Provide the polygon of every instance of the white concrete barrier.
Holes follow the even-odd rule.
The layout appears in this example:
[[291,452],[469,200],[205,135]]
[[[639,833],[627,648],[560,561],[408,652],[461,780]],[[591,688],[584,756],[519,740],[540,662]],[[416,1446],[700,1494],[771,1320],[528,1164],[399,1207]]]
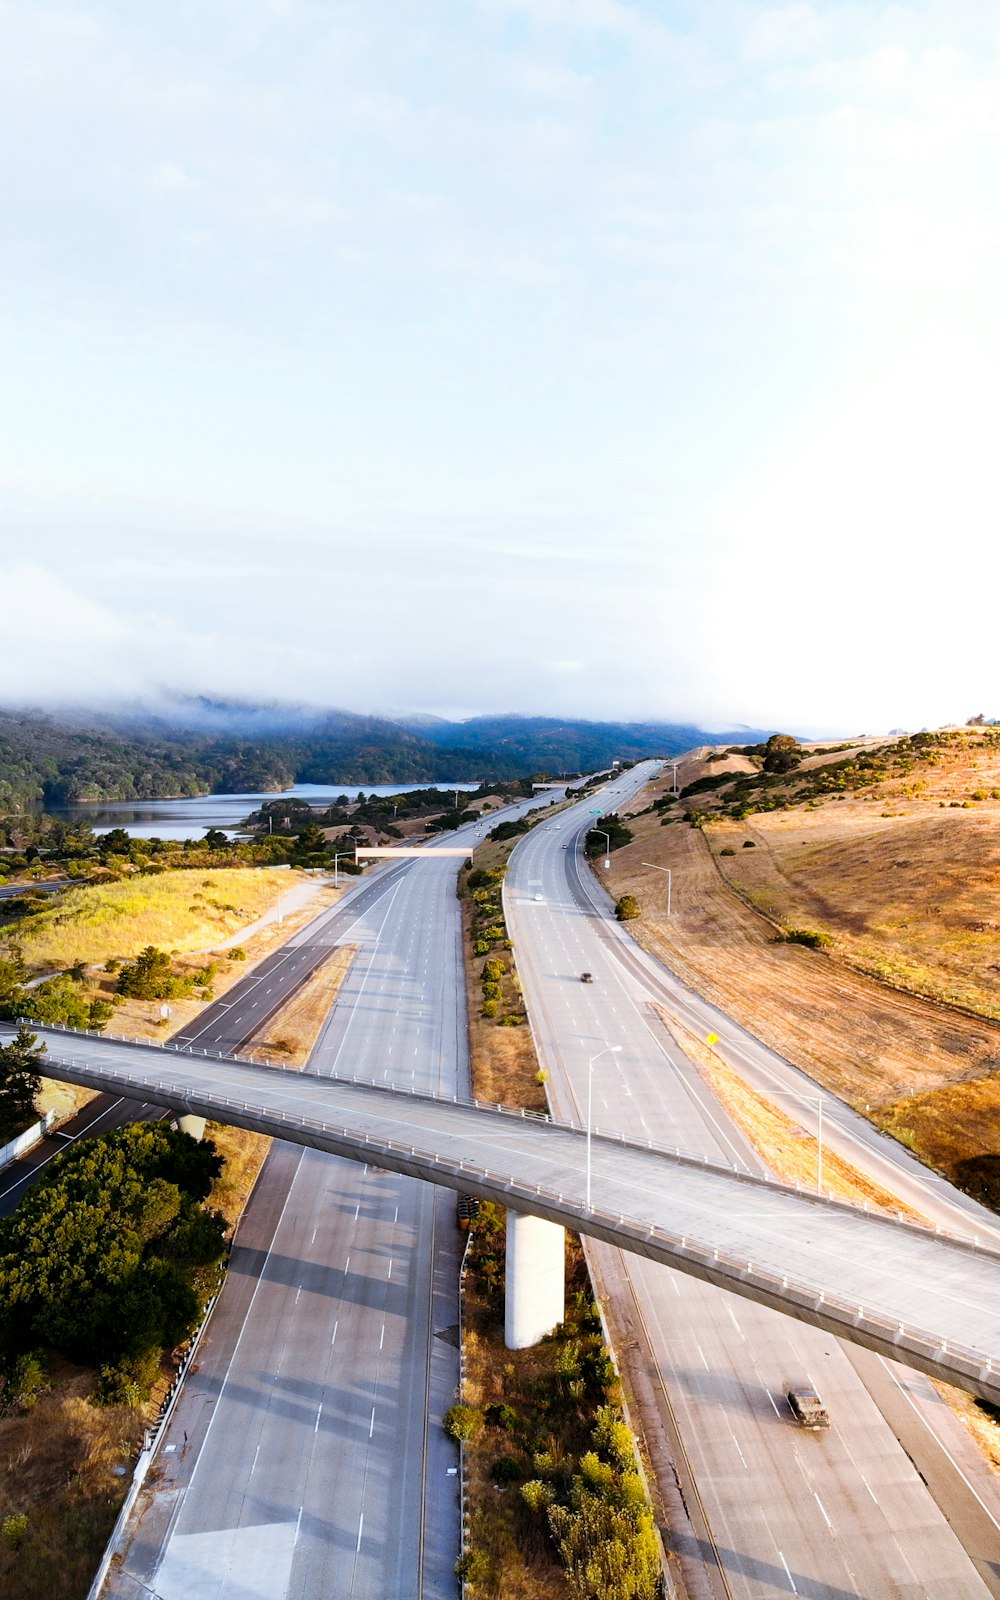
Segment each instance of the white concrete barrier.
[[42,1118],[0,1148],[0,1170],[8,1166],[41,1141],[54,1123],[56,1116],[55,1111],[50,1111]]

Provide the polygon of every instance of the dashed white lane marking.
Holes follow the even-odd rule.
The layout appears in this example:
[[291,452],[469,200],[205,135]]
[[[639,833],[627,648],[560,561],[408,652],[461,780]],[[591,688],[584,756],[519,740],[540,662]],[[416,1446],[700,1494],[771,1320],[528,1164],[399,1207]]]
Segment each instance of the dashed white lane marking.
[[364,1516],[363,1511],[359,1517],[359,1523],[356,1547],[356,1555],[360,1550],[362,1538]]
[[814,1498],[828,1526],[832,1532],[833,1524],[817,1492],[813,1491]]
[[319,1406],[314,1427],[314,1434],[318,1432],[323,1408],[322,1401]]
[[376,1411],[376,1407],[372,1407],[369,1431],[369,1440],[373,1437],[374,1426]]
[[799,1594],[786,1560],[782,1552],[779,1549],[778,1553],[793,1593]]
[[331,1342],[331,1348],[335,1345],[336,1341],[339,1324],[339,1319],[335,1322]]

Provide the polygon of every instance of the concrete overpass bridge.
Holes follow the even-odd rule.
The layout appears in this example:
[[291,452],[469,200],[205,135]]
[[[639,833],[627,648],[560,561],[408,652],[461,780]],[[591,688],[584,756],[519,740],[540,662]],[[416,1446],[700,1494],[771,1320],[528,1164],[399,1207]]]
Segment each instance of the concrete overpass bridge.
[[1000,1406],[1000,1251],[987,1241],[951,1236],[682,1154],[563,1124],[506,1109],[248,1062],[49,1028],[35,1029],[47,1047],[45,1075],[166,1107],[197,1135],[207,1117],[499,1202],[508,1213],[507,1337],[513,1347],[535,1342],[562,1317],[562,1229],[567,1227],[650,1258],[928,1373]]

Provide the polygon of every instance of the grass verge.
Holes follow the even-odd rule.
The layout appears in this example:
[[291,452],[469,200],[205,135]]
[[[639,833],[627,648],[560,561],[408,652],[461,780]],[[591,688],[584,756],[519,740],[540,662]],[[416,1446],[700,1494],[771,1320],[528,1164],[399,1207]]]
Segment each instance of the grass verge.
[[[566,1234],[566,1309],[563,1323],[543,1342],[526,1350],[508,1351],[504,1342],[505,1213],[501,1207],[483,1203],[470,1240],[463,1304],[465,1382],[460,1401],[468,1512],[461,1571],[472,1600],[586,1600],[592,1596],[651,1597],[660,1593],[660,1547],[632,1435],[624,1422],[618,1373],[604,1342],[580,1238]],[[473,870],[460,875],[473,1093],[478,1099],[547,1111],[547,1098],[521,996],[502,913],[501,882],[516,838],[480,847]],[[496,995],[496,1009],[483,1004]]]

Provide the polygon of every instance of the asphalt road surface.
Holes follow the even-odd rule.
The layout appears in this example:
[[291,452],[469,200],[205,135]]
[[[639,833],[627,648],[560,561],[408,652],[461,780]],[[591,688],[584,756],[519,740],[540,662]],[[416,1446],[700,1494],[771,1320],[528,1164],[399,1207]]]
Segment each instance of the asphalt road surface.
[[[457,1458],[439,1423],[457,1385],[458,1236],[451,1194],[328,1155],[275,1144],[239,1231],[223,1295],[157,1456],[158,1482],[130,1523],[127,1549],[103,1592],[120,1600],[341,1600],[453,1600],[459,1540]],[[340,941],[360,948],[308,1065],[311,1073],[347,1072],[435,1091],[468,1093],[465,1010],[455,863],[430,850],[427,860],[386,867],[290,942],[306,962]],[[296,985],[292,960],[252,974],[224,1015],[204,1013],[195,1048],[217,1049],[266,1016],[276,985]],[[481,836],[496,818],[460,833],[460,841]]]
[[[975,1600],[1000,1592],[1000,1501],[976,1451],[926,1380],[862,1351],[849,1352],[834,1339],[669,1270],[598,1244],[587,1248],[633,1388],[661,1499],[676,1529],[684,1578],[692,1596],[752,1600],[799,1594],[818,1600]],[[509,925],[556,1113],[581,1119],[586,1105],[588,1062],[608,1044],[622,1044],[622,1053],[602,1055],[593,1065],[594,1117],[603,1126],[755,1168],[758,1160],[659,1021],[651,1002],[665,999],[622,931],[596,918],[591,895],[581,896],[574,863],[576,834],[592,821],[586,803],[532,833],[515,851],[506,883]],[[783,1397],[788,1387],[808,1380],[818,1388],[833,1417],[829,1432],[808,1435],[794,1426]],[[615,784],[622,800],[642,772]],[[925,1193],[948,1204],[930,1174]],[[611,810],[616,797],[604,792],[594,803]],[[785,1064],[773,1057],[765,1068],[780,1074]],[[583,970],[594,972],[594,984],[579,983]],[[912,1183],[916,1176],[903,1161],[898,1168]],[[965,1228],[970,1215],[958,1201]]]

